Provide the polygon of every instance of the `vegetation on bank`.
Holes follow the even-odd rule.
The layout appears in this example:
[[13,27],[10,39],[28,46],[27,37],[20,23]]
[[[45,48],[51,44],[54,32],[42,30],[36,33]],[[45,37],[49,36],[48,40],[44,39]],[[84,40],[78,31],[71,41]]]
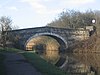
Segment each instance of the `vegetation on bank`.
[[58,18],[54,20],[50,23],[49,23],[46,25],[51,27],[66,28],[82,28],[80,27],[85,28],[87,26],[95,26],[98,34],[100,34],[100,11],[98,10],[89,10],[82,12],[83,11],[71,10],[65,10],[67,11],[62,11],[62,13],[60,13]]
[[91,70],[95,72],[97,74],[95,75],[100,75],[100,36],[98,35],[94,35],[96,34],[93,35],[87,40],[82,41],[76,45],[75,44],[75,48],[74,46],[72,50],[73,50],[74,59],[75,58],[79,61],[80,61],[85,64],[93,68]]

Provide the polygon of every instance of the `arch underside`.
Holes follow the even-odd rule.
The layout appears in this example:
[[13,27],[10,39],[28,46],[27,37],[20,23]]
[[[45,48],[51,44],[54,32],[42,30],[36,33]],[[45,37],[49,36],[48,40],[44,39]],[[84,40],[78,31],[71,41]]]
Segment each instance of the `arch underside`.
[[[64,52],[66,48],[67,42],[66,44],[64,39],[64,42],[61,37],[56,36],[48,34],[41,34],[39,35],[38,33],[38,35],[31,37],[27,42],[25,46],[26,50],[32,50],[37,53],[45,59],[50,62],[54,64],[58,63],[57,62],[61,57],[61,53],[65,53]],[[56,66],[61,66],[63,63],[59,65]]]
[[[32,50],[31,46],[35,44],[33,42],[32,44],[32,39],[36,38],[40,39],[40,40],[44,40],[42,37],[42,39],[37,37],[43,36],[47,36],[50,37],[54,39],[60,44],[60,48],[62,48],[59,50],[66,50],[68,47],[67,41],[65,40],[60,36],[56,34],[50,33],[40,33],[38,34],[37,34],[29,38],[25,44],[25,49],[28,50]],[[30,45],[27,45],[29,44],[30,42]],[[35,41],[36,41],[36,40],[35,39]],[[39,41],[39,42],[40,42],[41,41]],[[47,41],[45,41],[45,42],[46,42]],[[30,49],[29,47],[30,46]]]

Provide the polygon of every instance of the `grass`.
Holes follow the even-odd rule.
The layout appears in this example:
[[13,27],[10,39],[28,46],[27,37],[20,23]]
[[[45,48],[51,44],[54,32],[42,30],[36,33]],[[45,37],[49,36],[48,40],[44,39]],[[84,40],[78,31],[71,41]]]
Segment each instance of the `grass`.
[[56,67],[53,65],[47,62],[43,59],[38,56],[39,55],[32,53],[27,52],[23,53],[23,54],[28,61],[39,71],[44,75],[70,75],[66,73],[57,67]]
[[3,63],[4,57],[1,53],[8,52],[19,53],[23,55],[36,69],[40,72],[43,74],[41,75],[70,75],[68,74],[57,67],[48,62],[41,58],[40,57],[40,56],[32,52],[28,52],[17,49],[11,48],[0,48],[0,75],[5,75],[5,68]]
[[3,54],[1,52],[0,54],[0,75],[6,75],[4,63],[3,62],[5,58]]
[[22,50],[21,50],[13,48],[6,48],[8,47],[4,48],[0,47],[0,52],[12,52],[16,53],[24,51]]

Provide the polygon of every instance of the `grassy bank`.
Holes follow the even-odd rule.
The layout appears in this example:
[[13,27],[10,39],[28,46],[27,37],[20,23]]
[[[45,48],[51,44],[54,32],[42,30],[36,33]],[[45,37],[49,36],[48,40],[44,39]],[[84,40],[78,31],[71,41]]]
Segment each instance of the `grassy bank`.
[[21,50],[13,48],[6,48],[8,47],[4,48],[0,47],[0,52],[12,52],[16,53],[24,51],[22,50]]
[[19,53],[23,55],[36,69],[40,72],[43,74],[41,75],[70,75],[65,73],[65,72],[58,68],[48,62],[41,58],[39,58],[41,57],[36,54],[32,52],[29,52],[25,51],[12,48],[0,48],[0,75],[6,75],[5,72],[5,68],[3,62],[4,58],[5,57],[1,54],[7,52]]
[[23,53],[23,54],[28,61],[39,71],[44,75],[69,75],[67,74],[63,71],[51,64],[47,62],[41,58],[37,55],[37,54],[27,52]]

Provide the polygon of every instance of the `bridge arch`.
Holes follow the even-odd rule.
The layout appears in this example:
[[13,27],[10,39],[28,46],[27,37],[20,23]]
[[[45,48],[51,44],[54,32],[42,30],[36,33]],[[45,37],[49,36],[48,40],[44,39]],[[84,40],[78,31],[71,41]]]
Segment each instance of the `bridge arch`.
[[[57,42],[61,45],[61,50],[60,49],[58,51],[52,53],[53,55],[50,54],[48,55],[49,56],[49,58],[55,58],[56,59],[56,58],[60,58],[57,60],[55,64],[56,66],[60,66],[60,67],[63,66],[64,63],[66,62],[66,58],[65,58],[62,56],[62,53],[64,53],[65,51],[68,47],[67,41],[64,38],[58,35],[53,33],[38,33],[36,34],[31,37],[26,41],[26,43],[25,43],[25,48],[27,50],[27,44],[28,44],[28,42],[30,42],[30,40],[34,39],[34,38],[37,38],[41,36],[48,36],[53,38],[58,41]],[[60,61],[58,60],[63,60],[63,62]],[[53,55],[56,55],[56,57],[53,56]],[[64,47],[63,49],[62,47]],[[48,54],[48,53],[45,53]],[[49,59],[52,60],[52,59]],[[49,55],[50,55],[50,56]]]
[[63,44],[63,48],[64,46],[63,50],[67,49],[68,48],[68,44],[66,40],[61,36],[57,34],[53,33],[38,33],[34,35],[27,40],[24,47],[25,47],[25,50],[27,50],[26,46],[29,41],[34,38],[41,36],[49,36],[57,40],[60,45]]

